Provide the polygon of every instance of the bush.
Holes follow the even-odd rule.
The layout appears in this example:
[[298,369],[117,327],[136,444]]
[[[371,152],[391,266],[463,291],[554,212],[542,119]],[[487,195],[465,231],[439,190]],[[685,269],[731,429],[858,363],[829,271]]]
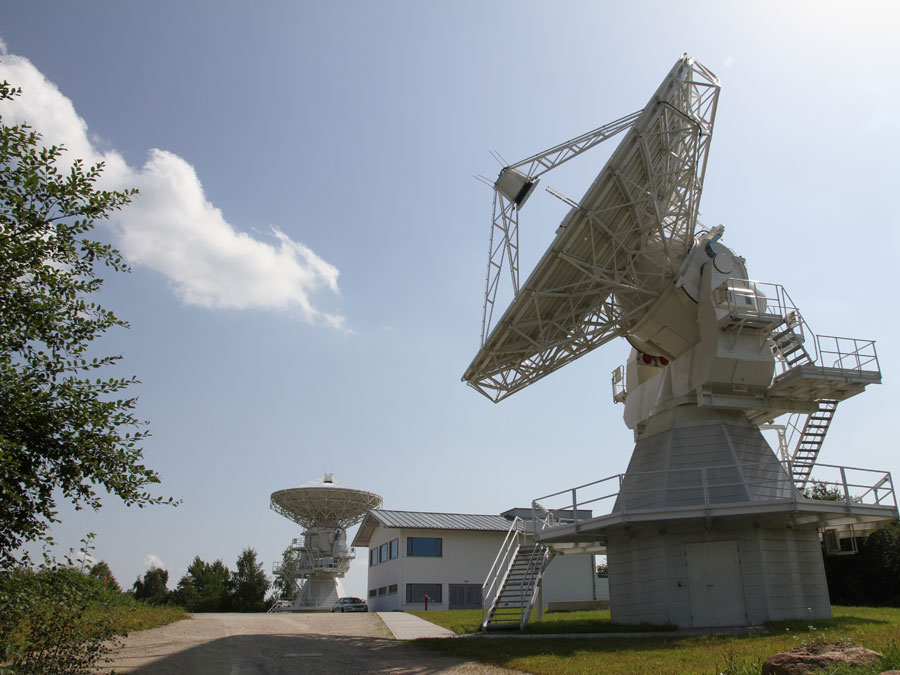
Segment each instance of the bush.
[[858,540],[859,553],[855,555],[837,556],[826,556],[824,560],[830,599],[833,604],[900,607],[900,521],[895,521],[874,532],[866,538]]
[[91,673],[115,644],[116,629],[108,611],[111,607],[128,601],[100,580],[71,567],[59,566],[53,564],[37,571],[21,568],[0,573],[0,642],[3,646],[2,659],[12,666],[17,675],[36,673]]

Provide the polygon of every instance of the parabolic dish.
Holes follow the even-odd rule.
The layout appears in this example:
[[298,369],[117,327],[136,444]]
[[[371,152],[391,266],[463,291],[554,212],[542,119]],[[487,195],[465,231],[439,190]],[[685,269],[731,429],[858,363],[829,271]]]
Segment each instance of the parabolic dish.
[[497,402],[608,341],[627,333],[674,277],[693,240],[719,90],[717,77],[686,54],[677,62],[579,202],[573,205],[557,230],[556,237],[483,344],[461,379],[489,398]]
[[368,510],[380,507],[383,501],[379,495],[347,486],[341,485],[334,481],[329,473],[320,481],[313,481],[297,487],[277,491],[271,494],[270,505],[272,509],[307,529],[320,528],[348,528],[360,521]]

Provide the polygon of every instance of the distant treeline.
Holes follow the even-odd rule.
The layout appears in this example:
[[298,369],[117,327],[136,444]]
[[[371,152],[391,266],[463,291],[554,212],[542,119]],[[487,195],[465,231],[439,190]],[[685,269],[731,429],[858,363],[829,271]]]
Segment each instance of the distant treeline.
[[196,556],[178,583],[174,591],[168,590],[168,570],[153,568],[135,581],[132,591],[135,598],[154,604],[176,604],[191,612],[255,612],[264,611],[269,607],[264,595],[271,585],[253,548],[246,548],[238,558],[235,571],[229,570],[220,559],[208,564]]

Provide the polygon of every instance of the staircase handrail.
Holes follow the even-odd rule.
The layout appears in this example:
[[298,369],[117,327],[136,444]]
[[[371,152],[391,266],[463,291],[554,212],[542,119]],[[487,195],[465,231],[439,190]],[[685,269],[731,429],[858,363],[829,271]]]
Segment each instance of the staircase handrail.
[[520,544],[520,538],[524,538],[524,521],[516,515],[513,520],[482,586],[482,628],[485,628],[491,610],[502,588],[502,584],[512,560],[515,556]]
[[[525,581],[520,588],[521,605],[524,609],[520,621],[520,630],[528,624],[533,608],[541,589],[543,571],[553,554],[549,547],[538,544],[532,550],[525,576]],[[525,597],[526,589],[531,589],[529,597]]]
[[[806,344],[806,334],[815,336],[799,309],[782,285],[778,284],[778,302],[783,306],[790,309],[785,316],[785,322],[788,328],[792,329],[796,326],[799,330],[799,336],[802,343]],[[812,347],[813,353],[809,355],[810,361],[813,365],[819,360],[819,346],[816,340],[812,340]],[[776,363],[781,374],[790,370],[790,366],[781,359],[776,358]]]

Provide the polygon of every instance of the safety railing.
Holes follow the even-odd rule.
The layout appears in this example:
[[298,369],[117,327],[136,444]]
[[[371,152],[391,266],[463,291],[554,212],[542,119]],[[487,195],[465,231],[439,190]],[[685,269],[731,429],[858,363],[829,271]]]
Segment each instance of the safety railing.
[[[543,608],[538,601],[540,595],[543,571],[554,554],[549,547],[535,545],[530,557],[524,581],[521,587],[522,591],[522,604],[524,608],[520,622],[520,629],[524,629],[528,623],[532,612],[537,603],[539,612],[538,619],[543,618]],[[528,597],[523,597],[527,591]]]
[[608,506],[604,514],[631,514],[678,508],[711,508],[752,502],[802,502],[815,496],[815,485],[820,485],[820,498],[854,505],[889,506],[898,507],[890,473],[880,470],[817,464],[807,483],[811,488],[805,491],[799,491],[792,478],[790,462],[762,464],[732,464],[648,472],[633,472],[613,475],[602,479],[539,497],[531,503],[535,533],[563,524],[552,515],[564,503],[567,514],[570,507],[573,520],[567,519],[566,525],[573,523],[577,526],[587,518],[579,518],[579,510],[589,505],[596,513],[600,505]]
[[[560,498],[557,503],[564,503],[566,510],[571,507],[573,520],[568,522],[573,522],[577,525],[579,521],[578,508],[583,506],[594,505],[617,497],[625,474],[617,474],[602,479],[540,497],[532,501],[532,522],[536,533],[548,528],[561,524],[554,514],[562,509],[558,508],[549,508],[540,503],[547,500],[565,496],[569,498],[564,502]],[[600,491],[603,494],[579,501],[578,493],[581,489],[583,497],[586,490]]]
[[841,502],[852,505],[898,506],[890,472],[845,466],[822,464],[816,464],[811,477],[802,493],[805,498],[812,499]]
[[763,328],[776,326],[792,315],[799,317],[799,311],[781,284],[736,278],[730,278],[718,286],[712,295],[717,308],[729,311],[727,319],[735,323]]
[[284,575],[302,576],[322,571],[339,572],[348,570],[350,563],[355,557],[352,553],[341,557],[319,556],[311,556],[306,552],[297,559],[287,564],[280,562],[273,563],[273,574]]
[[612,373],[611,379],[613,399],[614,403],[624,403],[627,395],[626,390],[626,373],[624,365],[619,365]]
[[834,368],[854,372],[873,371],[881,372],[874,341],[833,336],[817,335],[816,340],[817,350],[820,356],[819,365],[826,368]]
[[502,589],[506,574],[510,567],[519,547],[525,541],[524,522],[520,517],[515,517],[512,523],[482,586],[482,629],[486,626],[488,615]]

